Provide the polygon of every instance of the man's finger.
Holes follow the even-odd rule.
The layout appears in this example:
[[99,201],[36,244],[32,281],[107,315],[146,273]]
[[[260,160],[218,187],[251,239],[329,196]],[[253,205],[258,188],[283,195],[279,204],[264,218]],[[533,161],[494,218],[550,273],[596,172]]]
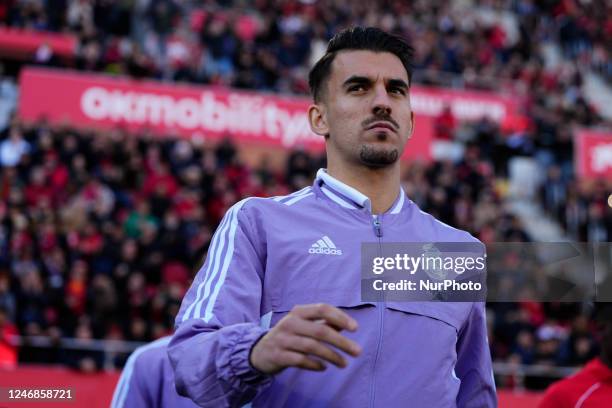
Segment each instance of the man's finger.
[[287,348],[290,350],[296,351],[304,354],[313,355],[318,357],[335,365],[340,368],[346,367],[347,363],[345,359],[339,354],[328,347],[323,343],[310,337],[296,335],[288,337],[288,344]]
[[302,336],[310,337],[316,340],[325,342],[339,349],[352,356],[358,356],[361,352],[360,346],[356,343],[342,335],[337,331],[325,324],[313,322],[308,320],[296,319],[290,323],[290,333]]
[[341,327],[339,327],[332,324],[323,319],[316,319],[318,320],[313,320],[313,322],[322,324],[326,324],[332,328],[337,331],[341,331],[344,329]]
[[295,306],[291,312],[305,319],[310,320],[317,320],[321,319],[326,321],[327,324],[336,328],[343,330],[355,331],[358,327],[357,322],[345,312],[338,308],[324,303],[319,304],[305,305],[301,305]]
[[304,354],[294,351],[284,350],[280,356],[280,363],[284,366],[288,367],[290,366],[297,367],[313,371],[323,371],[327,368],[324,363],[318,360],[311,358]]

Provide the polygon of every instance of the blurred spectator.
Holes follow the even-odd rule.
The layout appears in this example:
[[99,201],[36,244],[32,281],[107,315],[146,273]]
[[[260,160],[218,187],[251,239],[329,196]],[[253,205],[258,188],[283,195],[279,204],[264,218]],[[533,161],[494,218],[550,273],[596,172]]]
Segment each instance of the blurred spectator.
[[9,134],[9,138],[3,140],[0,144],[0,165],[4,167],[9,167],[16,166],[20,161],[23,155],[30,153],[30,144],[25,140],[24,140],[20,129],[16,126],[11,128]]
[[433,134],[434,138],[431,143],[431,149],[432,157],[436,160],[449,160],[455,162],[461,160],[464,152],[464,145],[455,140],[455,134],[458,125],[455,117],[452,112],[451,107],[447,105],[438,116],[434,119],[433,130]]
[[15,297],[11,291],[10,282],[10,276],[4,271],[0,270],[0,306],[6,315],[6,319],[11,322],[14,322],[17,313],[16,308],[16,302]]
[[92,350],[90,346],[93,344],[93,335],[89,323],[87,319],[82,319],[75,331],[75,338],[76,342],[75,346],[80,348],[64,351],[63,362],[77,371],[84,373],[92,373],[101,370],[103,367],[103,360],[104,354],[100,351]]
[[0,368],[7,369],[14,369],[17,364],[17,349],[14,343],[14,338],[18,333],[16,327],[10,321],[7,311],[4,306],[0,306]]
[[[539,406],[541,408],[560,408],[581,406],[602,407],[607,407],[612,399],[612,387],[609,380],[612,376],[612,303],[598,303],[596,307],[595,316],[598,326],[598,331],[601,336],[601,352],[599,356],[590,360],[581,371],[551,386],[547,391]],[[585,339],[579,343],[583,349],[587,348]]]
[[457,122],[453,114],[450,106],[446,106],[443,110],[438,117],[435,118],[434,125],[435,129],[434,134],[435,139],[449,141],[453,140],[455,131],[457,126]]
[[516,355],[517,355],[520,360],[521,364],[533,364],[535,358],[536,350],[536,341],[533,335],[529,330],[523,330],[518,333],[516,340],[516,344],[511,352]]

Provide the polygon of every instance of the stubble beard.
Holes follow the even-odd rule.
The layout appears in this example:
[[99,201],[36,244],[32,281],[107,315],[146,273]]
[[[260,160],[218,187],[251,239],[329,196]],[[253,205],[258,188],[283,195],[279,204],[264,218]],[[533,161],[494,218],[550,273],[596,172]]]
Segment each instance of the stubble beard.
[[394,148],[390,149],[381,148],[366,144],[362,145],[359,153],[359,157],[362,164],[370,168],[377,169],[387,167],[393,164],[398,160],[399,154],[398,150]]

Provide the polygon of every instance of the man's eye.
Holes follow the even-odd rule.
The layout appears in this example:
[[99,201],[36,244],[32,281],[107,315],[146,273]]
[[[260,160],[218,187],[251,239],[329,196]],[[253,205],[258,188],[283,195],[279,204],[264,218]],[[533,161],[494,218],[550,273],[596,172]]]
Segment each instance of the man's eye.
[[392,88],[392,90],[391,91],[398,94],[403,95],[405,95],[405,92],[403,88],[395,87],[397,88]]
[[365,89],[364,85],[354,85],[349,88],[349,91],[360,91]]

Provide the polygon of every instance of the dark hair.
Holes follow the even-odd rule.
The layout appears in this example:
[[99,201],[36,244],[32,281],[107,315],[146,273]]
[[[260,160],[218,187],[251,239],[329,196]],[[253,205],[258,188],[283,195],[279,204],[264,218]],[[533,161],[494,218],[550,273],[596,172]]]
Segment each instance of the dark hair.
[[390,34],[378,28],[372,27],[359,27],[354,27],[348,28],[338,33],[329,41],[325,55],[318,60],[309,73],[309,86],[315,102],[319,101],[322,93],[322,88],[330,74],[332,62],[339,51],[346,50],[367,50],[377,52],[388,52],[394,54],[399,58],[407,72],[409,83],[412,77],[412,66],[413,48],[402,38],[396,35]]

